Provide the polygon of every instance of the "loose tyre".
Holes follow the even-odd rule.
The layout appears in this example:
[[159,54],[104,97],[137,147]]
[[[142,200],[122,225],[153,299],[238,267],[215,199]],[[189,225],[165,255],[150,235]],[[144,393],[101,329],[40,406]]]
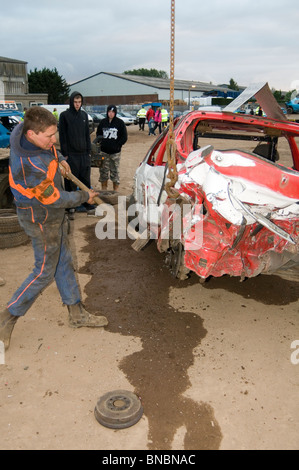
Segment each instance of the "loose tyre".
[[19,224],[18,218],[14,210],[12,209],[0,209],[0,233],[10,233],[19,232],[23,231],[23,230]]
[[24,244],[28,242],[29,238],[28,237],[24,231],[20,231],[22,232],[9,233],[1,234],[0,232],[0,249],[10,248],[19,246]]
[[19,224],[17,215],[13,209],[0,209],[0,249],[10,248],[22,245],[28,242],[29,238]]
[[9,181],[9,177],[7,173],[3,174],[0,174],[0,209],[8,208],[12,208],[13,204],[13,197],[12,193],[10,189]]

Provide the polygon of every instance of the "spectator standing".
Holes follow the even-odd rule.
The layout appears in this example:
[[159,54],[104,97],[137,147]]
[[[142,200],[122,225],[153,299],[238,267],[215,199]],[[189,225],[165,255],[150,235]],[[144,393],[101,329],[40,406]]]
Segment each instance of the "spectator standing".
[[55,117],[57,120],[58,122],[59,120],[59,116],[57,110],[57,108],[54,108],[52,113]]
[[256,115],[257,114],[259,116],[263,116],[263,111],[261,106],[260,105],[257,109]]
[[158,126],[159,130],[160,135],[162,131],[161,125],[162,127],[162,115],[160,107],[156,110],[154,118],[155,123],[154,130],[154,133]]
[[140,130],[144,131],[144,129],[146,118],[146,113],[147,115],[145,108],[142,107],[138,112],[137,115],[138,119],[139,129]]
[[163,106],[161,110],[162,118],[162,128],[163,130],[166,126],[167,128],[168,120],[168,112]]
[[[74,91],[70,97],[70,105],[68,109],[60,114],[59,123],[59,136],[62,155],[66,158],[73,174],[76,177],[89,188],[91,188],[91,183],[90,179],[91,171],[91,143],[90,138],[88,116],[86,112],[81,109],[83,102],[83,97],[80,92]],[[66,191],[72,191],[76,190],[76,185],[72,182],[66,179],[65,186]],[[82,206],[85,211],[95,208],[87,203]],[[72,219],[75,208],[69,210],[71,220]]]
[[152,108],[154,107],[150,107],[147,112],[146,114],[146,118],[148,122],[149,130],[149,135],[151,134],[150,130],[151,132],[150,123],[151,119],[154,119],[155,113],[154,109]]
[[155,124],[154,117],[150,117],[150,120],[148,124],[149,128],[149,135],[156,135],[154,131]]
[[107,190],[109,177],[113,183],[113,190],[118,191],[120,181],[119,174],[119,167],[120,163],[122,146],[127,142],[127,130],[123,120],[117,117],[117,109],[115,105],[108,105],[106,118],[100,121],[96,134],[101,142],[101,151],[100,156],[103,158],[103,162],[100,168],[100,176],[99,181],[101,182],[102,190]]
[[26,106],[25,108],[24,106],[23,115],[21,118],[21,121],[24,121],[24,117],[27,110]]

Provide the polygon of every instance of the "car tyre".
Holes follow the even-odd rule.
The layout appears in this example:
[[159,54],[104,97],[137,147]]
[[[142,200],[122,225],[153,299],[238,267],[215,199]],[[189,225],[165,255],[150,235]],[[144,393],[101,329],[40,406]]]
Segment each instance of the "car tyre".
[[15,211],[12,209],[0,209],[0,233],[11,233],[20,232],[23,230],[19,223],[18,218]]
[[3,174],[0,174],[0,209],[12,208],[13,206],[13,195],[10,188],[9,181],[9,177],[7,173]]
[[190,270],[185,266],[184,261],[184,247],[182,243],[179,242],[175,244],[172,244],[166,255],[166,264],[169,268],[172,275],[176,278],[180,280],[184,280],[188,279],[190,274]]

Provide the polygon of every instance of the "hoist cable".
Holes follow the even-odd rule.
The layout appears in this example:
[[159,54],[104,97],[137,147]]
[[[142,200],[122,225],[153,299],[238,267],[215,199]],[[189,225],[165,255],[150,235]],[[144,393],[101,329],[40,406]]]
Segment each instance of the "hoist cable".
[[170,104],[169,123],[168,138],[166,146],[168,166],[168,176],[169,182],[166,183],[165,188],[167,193],[169,197],[176,198],[179,196],[179,192],[175,190],[174,187],[178,179],[176,164],[176,145],[174,137],[174,80],[175,58],[175,0],[171,0],[171,29],[170,62]]

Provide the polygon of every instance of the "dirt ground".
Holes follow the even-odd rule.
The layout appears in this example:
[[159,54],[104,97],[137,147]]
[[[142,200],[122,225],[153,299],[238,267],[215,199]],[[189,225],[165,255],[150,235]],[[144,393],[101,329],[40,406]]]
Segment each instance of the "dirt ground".
[[[291,362],[292,342],[299,339],[298,282],[285,281],[276,276],[260,276],[242,283],[236,278],[214,278],[202,286],[195,275],[185,282],[172,278],[153,242],[139,254],[131,248],[132,240],[98,240],[95,235],[96,218],[76,212],[70,235],[76,269],[85,304],[92,313],[100,312],[108,317],[109,325],[102,330],[68,328],[66,307],[62,305],[55,283],[48,287],[27,314],[16,324],[10,348],[5,355],[5,364],[0,365],[0,449],[52,449],[120,450],[283,449],[299,449],[299,415],[298,402],[299,366]],[[98,399],[106,393],[117,389],[132,390],[141,400],[145,412],[139,422],[130,428],[119,430],[106,428],[96,421],[93,412]],[[4,307],[12,294],[32,269],[33,257],[31,245],[1,250],[0,275],[7,283],[0,287],[0,308]],[[154,139],[131,125],[128,129],[129,139],[122,153],[120,194],[130,195],[134,171]],[[92,183],[97,187],[98,169],[92,168]]]

